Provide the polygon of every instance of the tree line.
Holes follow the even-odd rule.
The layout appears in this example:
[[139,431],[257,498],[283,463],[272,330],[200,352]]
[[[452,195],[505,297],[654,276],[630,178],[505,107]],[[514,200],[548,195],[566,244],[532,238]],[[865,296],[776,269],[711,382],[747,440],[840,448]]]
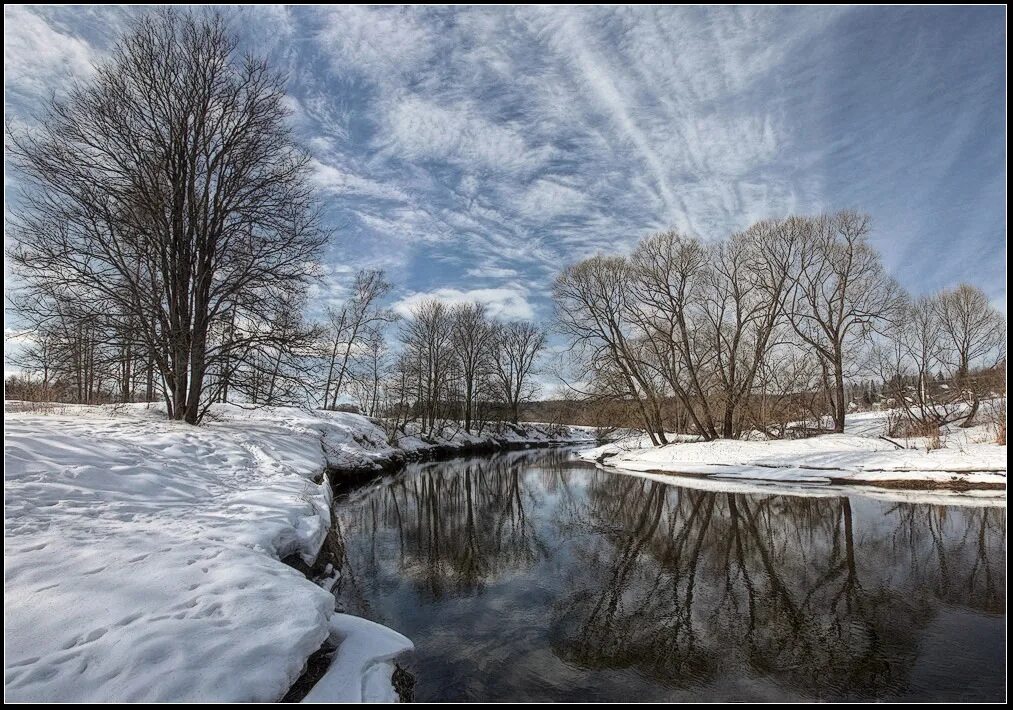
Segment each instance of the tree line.
[[[450,427],[480,434],[490,421],[519,421],[522,406],[539,392],[534,378],[546,343],[546,331],[531,321],[493,319],[484,303],[450,304],[431,298],[417,302],[402,316],[385,304],[392,287],[381,270],[363,269],[355,275],[349,296],[314,322],[305,318],[302,309],[288,308],[279,318],[260,327],[265,337],[259,347],[237,350],[229,340],[235,331],[230,321],[209,340],[210,347],[236,353],[219,361],[205,373],[199,421],[213,404],[231,402],[254,406],[294,405],[358,412],[383,420],[393,433],[412,422],[422,434],[442,434]],[[161,376],[156,357],[135,334],[115,327],[115,320],[92,313],[86,318],[49,317],[39,321],[14,363],[23,371],[6,379],[7,398],[92,404],[163,401],[173,419],[172,385]]]
[[572,358],[583,376],[572,388],[583,400],[626,405],[655,444],[667,444],[667,431],[691,432],[706,440],[737,437],[753,430],[780,437],[826,430],[842,432],[848,410],[857,406],[851,383],[862,374],[878,376],[889,405],[902,409],[908,424],[934,428],[957,421],[972,422],[985,392],[1006,386],[995,375],[1005,362],[1005,319],[980,289],[965,284],[930,296],[911,298],[888,273],[870,239],[870,217],[851,210],[830,214],[763,220],[721,242],[707,243],[671,230],[642,239],[628,255],[596,255],[569,266],[555,281],[553,292],[560,331],[568,338]]

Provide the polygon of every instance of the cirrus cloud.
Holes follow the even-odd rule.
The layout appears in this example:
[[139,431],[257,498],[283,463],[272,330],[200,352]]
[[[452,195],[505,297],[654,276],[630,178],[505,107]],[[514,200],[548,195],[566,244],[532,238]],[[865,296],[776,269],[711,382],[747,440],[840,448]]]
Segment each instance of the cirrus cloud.
[[[885,262],[908,288],[920,293],[970,279],[1000,302],[1005,300],[1005,10],[997,7],[751,7],[594,6],[502,7],[295,6],[222,10],[241,36],[241,49],[264,55],[286,72],[295,133],[311,152],[327,224],[335,234],[327,259],[342,266],[383,265],[406,298],[440,292],[451,301],[491,290],[482,296],[506,314],[547,313],[549,284],[560,266],[599,251],[623,251],[651,231],[675,227],[713,240],[766,216],[848,207],[870,211]],[[5,9],[6,108],[10,122],[29,122],[40,102],[72,76],[84,77],[137,8],[25,6]]]
[[478,303],[486,306],[490,316],[501,320],[530,319],[534,317],[534,309],[528,301],[526,289],[516,285],[498,288],[483,288],[464,290],[453,288],[440,288],[427,292],[416,292],[399,299],[394,305],[395,312],[408,317],[417,305],[425,300],[434,299],[452,305],[467,303]]

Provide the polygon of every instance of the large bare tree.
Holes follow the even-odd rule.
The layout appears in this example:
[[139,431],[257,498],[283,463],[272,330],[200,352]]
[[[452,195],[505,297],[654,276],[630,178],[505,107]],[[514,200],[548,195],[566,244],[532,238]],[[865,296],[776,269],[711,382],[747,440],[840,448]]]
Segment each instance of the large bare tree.
[[794,277],[795,287],[791,308],[791,322],[797,333],[812,350],[821,365],[835,432],[843,432],[847,408],[845,385],[850,366],[855,363],[862,340],[889,322],[902,302],[902,291],[883,267],[879,253],[869,242],[872,220],[866,215],[842,210],[832,215],[788,218],[789,228],[798,232],[799,246]]
[[520,414],[520,405],[534,395],[536,388],[530,377],[535,373],[536,359],[545,347],[546,337],[545,332],[537,325],[529,321],[514,321],[498,326],[496,338],[496,351],[493,363],[494,377],[499,386],[501,397],[510,412],[512,423],[518,423]]
[[[718,433],[710,399],[710,383],[707,374],[716,354],[714,344],[704,338],[703,310],[704,290],[715,283],[708,250],[700,240],[684,236],[673,230],[653,235],[639,242],[631,256],[630,274],[623,287],[629,292],[628,303],[629,317],[641,333],[642,351],[650,351],[651,357],[640,356],[639,362],[632,362],[631,356],[638,351],[628,347],[620,351],[630,361],[630,372],[658,370],[692,421],[695,429],[707,440],[718,438]],[[661,393],[649,384],[652,377],[639,376],[650,410],[660,410]],[[658,414],[658,443],[664,443],[664,434]]]
[[617,395],[632,400],[653,444],[667,444],[661,410],[663,391],[657,376],[657,367],[651,367],[647,361],[654,355],[640,336],[631,290],[633,271],[627,259],[615,256],[594,256],[567,267],[555,280],[553,288],[558,330],[571,342],[571,352],[587,375],[596,374],[599,380],[618,384]]
[[402,323],[400,335],[402,348],[400,369],[405,373],[405,383],[410,385],[412,392],[406,392],[406,400],[415,399],[414,410],[424,434],[439,433],[447,419],[451,385],[455,374],[456,366],[453,348],[454,322],[451,307],[439,300],[430,298],[422,301],[413,306],[409,315]]
[[452,346],[460,373],[462,406],[465,431],[471,434],[477,399],[481,396],[491,394],[483,391],[483,384],[493,371],[493,363],[497,342],[495,325],[490,321],[485,305],[477,303],[463,303],[453,307],[452,312],[453,323]]
[[950,364],[956,368],[955,383],[965,399],[970,405],[963,426],[971,426],[980,407],[983,380],[975,375],[974,368],[993,368],[1006,357],[1006,323],[1002,313],[992,306],[986,294],[979,288],[966,284],[960,284],[955,288],[942,291],[933,302],[941,333],[952,356]]
[[319,224],[308,177],[308,160],[288,130],[283,77],[258,58],[238,55],[236,40],[218,13],[164,9],[141,17],[86,82],[76,84],[63,99],[54,100],[40,125],[26,132],[8,132],[11,163],[24,179],[23,208],[10,225],[15,244],[10,257],[23,288],[14,301],[28,321],[41,328],[69,301],[100,319],[102,327],[130,333],[137,351],[151,358],[160,378],[170,418],[199,422],[236,353],[247,352],[266,339],[285,346],[279,334],[259,326],[265,315],[280,313],[293,294],[301,292],[326,237]]

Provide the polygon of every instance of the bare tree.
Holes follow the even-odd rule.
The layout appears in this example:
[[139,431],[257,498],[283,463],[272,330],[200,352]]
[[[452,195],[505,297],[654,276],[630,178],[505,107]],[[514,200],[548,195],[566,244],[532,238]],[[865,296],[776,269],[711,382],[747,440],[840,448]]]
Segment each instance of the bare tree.
[[[95,69],[94,78],[74,86],[64,100],[54,100],[38,130],[8,135],[12,164],[25,177],[24,208],[13,221],[11,262],[24,287],[14,303],[36,328],[55,318],[63,304],[74,303],[100,318],[99,328],[132,332],[138,352],[151,359],[163,383],[169,417],[197,424],[210,404],[209,375],[227,373],[233,352],[253,349],[264,333],[256,328],[224,329],[223,322],[257,322],[305,287],[306,277],[327,237],[319,225],[310,185],[307,155],[295,145],[288,127],[283,78],[259,58],[237,56],[236,43],[219,14],[168,9],[144,16]],[[231,332],[230,339],[214,339],[221,332]]]
[[395,318],[393,312],[380,306],[380,302],[389,292],[391,287],[382,270],[360,270],[356,275],[350,299],[339,309],[330,309],[328,313],[331,342],[328,370],[322,402],[325,408],[337,406],[337,398],[345,383],[349,370],[350,359],[356,348],[365,345],[379,324],[392,322]]
[[874,356],[884,383],[884,391],[894,405],[905,414],[899,421],[904,427],[894,425],[892,434],[923,436],[939,434],[939,428],[965,417],[959,397],[942,378],[949,356],[949,345],[943,334],[936,297],[923,296],[905,303],[897,312],[898,321],[874,352]]
[[901,301],[901,292],[897,284],[885,271],[878,253],[868,240],[871,224],[868,216],[848,211],[817,217],[793,217],[788,220],[789,228],[799,232],[799,254],[794,275],[795,287],[791,308],[791,322],[797,333],[813,350],[821,365],[835,431],[843,433],[847,406],[845,399],[845,383],[850,366],[855,362],[861,342],[889,320]]
[[631,256],[636,320],[654,354],[654,360],[699,434],[706,439],[737,437],[742,425],[742,408],[751,396],[756,378],[776,330],[785,317],[785,303],[790,292],[789,267],[794,255],[795,237],[783,222],[767,221],[756,224],[728,240],[710,246],[672,231],[655,235],[640,242]]
[[966,284],[961,284],[954,289],[942,291],[934,303],[942,337],[947,341],[954,360],[951,364],[956,368],[955,383],[969,404],[968,414],[962,426],[972,426],[981,402],[981,379],[975,376],[973,368],[992,368],[1005,358],[1006,330],[1005,317],[991,305],[985,293],[979,288]]
[[450,307],[437,299],[427,299],[414,306],[401,327],[401,341],[402,345],[401,366],[414,391],[406,398],[415,400],[415,408],[423,433],[433,433],[442,428],[447,412],[447,407],[454,369],[454,355],[452,344],[454,325]]
[[[553,290],[558,330],[571,340],[571,353],[578,361],[585,374],[593,374],[599,383],[608,382],[618,397],[627,397],[634,403],[646,430],[654,444],[666,444],[661,412],[662,389],[655,376],[657,368],[650,368],[646,362],[649,353],[643,342],[639,341],[631,291],[632,270],[627,260],[620,257],[595,256],[567,267],[555,280]],[[624,388],[620,393],[616,386]]]
[[[653,364],[661,374],[692,420],[695,429],[707,440],[717,438],[718,434],[710,399],[710,383],[706,372],[715,357],[715,344],[704,337],[703,316],[704,289],[715,280],[711,271],[708,251],[701,241],[670,231],[651,236],[639,243],[631,256],[632,267],[629,279],[631,319],[643,333],[644,348],[651,352],[652,358],[640,357],[640,366],[632,365],[633,370],[651,370]],[[623,353],[628,359],[634,351],[627,347]],[[647,398],[652,409],[661,407]],[[664,443],[663,431],[659,433],[659,443]]]
[[453,319],[452,346],[461,375],[461,379],[464,427],[466,432],[471,434],[476,401],[482,395],[488,395],[482,386],[493,369],[493,359],[496,343],[496,329],[489,319],[485,305],[474,303],[467,303],[454,306],[451,315]]
[[[308,400],[313,382],[305,376],[317,356],[316,346],[321,336],[321,327],[306,322],[303,317],[304,303],[300,297],[283,304],[276,313],[268,314],[258,323],[250,323],[249,327],[258,330],[257,338],[251,337],[240,331],[243,341],[251,345],[240,352],[234,353],[234,365],[229,375],[228,386],[245,400],[253,404],[270,406],[300,404]],[[217,397],[216,389],[226,386],[222,378],[217,378],[209,384],[211,397]]]
[[512,423],[518,423],[520,415],[520,405],[535,394],[536,389],[531,380],[536,359],[545,346],[545,332],[534,323],[526,321],[515,321],[499,326],[496,339],[496,355],[493,362],[495,377],[503,400],[509,409]]
[[774,346],[763,361],[756,374],[756,391],[749,401],[744,413],[751,427],[772,438],[802,438],[821,431],[825,412],[819,365],[806,350],[791,342],[783,342]]

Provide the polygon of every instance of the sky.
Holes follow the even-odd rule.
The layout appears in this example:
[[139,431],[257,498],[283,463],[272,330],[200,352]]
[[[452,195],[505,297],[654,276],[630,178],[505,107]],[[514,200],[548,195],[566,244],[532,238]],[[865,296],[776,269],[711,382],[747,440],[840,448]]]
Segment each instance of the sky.
[[[551,319],[550,284],[562,266],[598,252],[623,252],[652,232],[673,228],[710,240],[721,239],[761,218],[848,208],[869,212],[886,267],[913,293],[926,293],[964,281],[976,284],[1005,312],[1006,244],[1005,8],[999,7],[741,7],[257,7],[224,10],[246,51],[266,56],[286,72],[294,132],[313,157],[313,173],[334,238],[326,251],[324,281],[313,289],[315,308],[342,299],[356,268],[384,268],[395,287],[393,299],[400,310],[427,296],[484,302],[499,318]],[[5,7],[5,112],[8,122],[32,124],[52,94],[59,95],[73,77],[86,78],[141,7]],[[5,171],[6,195],[18,179]]]

